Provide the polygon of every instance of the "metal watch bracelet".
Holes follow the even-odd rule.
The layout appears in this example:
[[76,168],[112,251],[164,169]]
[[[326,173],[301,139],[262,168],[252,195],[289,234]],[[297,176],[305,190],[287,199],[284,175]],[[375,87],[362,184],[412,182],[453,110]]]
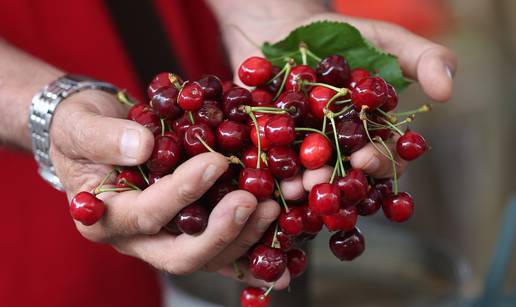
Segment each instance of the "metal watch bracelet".
[[33,97],[29,113],[29,130],[32,142],[32,148],[35,159],[39,166],[39,172],[42,178],[58,190],[63,191],[63,186],[55,172],[54,167],[49,155],[50,145],[50,137],[49,133],[54,113],[60,102],[75,93],[88,89],[95,89],[105,91],[109,93],[116,94],[118,90],[114,85],[89,78],[75,75],[66,75],[59,78],[46,86]]

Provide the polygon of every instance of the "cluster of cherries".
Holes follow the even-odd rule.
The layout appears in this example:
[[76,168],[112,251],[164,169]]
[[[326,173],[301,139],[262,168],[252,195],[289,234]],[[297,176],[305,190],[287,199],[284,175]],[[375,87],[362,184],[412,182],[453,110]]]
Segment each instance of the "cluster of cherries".
[[[346,60],[340,55],[331,55],[321,59],[309,52],[318,62],[316,69],[306,65],[306,55],[302,64],[297,64],[291,59],[286,60],[283,68],[275,67],[266,58],[254,57],[246,59],[238,70],[239,79],[250,89],[237,86],[231,81],[222,82],[215,76],[209,75],[197,81],[184,81],[177,75],[165,72],[156,76],[148,87],[149,103],[133,104],[127,117],[145,126],[155,134],[154,150],[146,163],[134,168],[116,168],[116,187],[104,188],[112,173],[92,192],[81,192],[72,199],[70,210],[73,218],[86,225],[92,225],[102,217],[106,205],[94,195],[107,191],[142,190],[173,171],[183,161],[198,154],[209,151],[218,151],[227,156],[232,165],[200,200],[184,208],[164,228],[173,235],[196,235],[206,228],[210,210],[228,193],[239,188],[248,191],[259,199],[276,198],[283,208],[278,220],[246,255],[252,275],[256,278],[273,283],[288,269],[293,279],[302,274],[307,264],[306,254],[294,245],[315,237],[324,227],[333,232],[329,244],[331,251],[341,260],[352,260],[363,253],[365,248],[364,237],[356,226],[358,217],[372,215],[382,208],[386,217],[395,222],[404,222],[410,218],[415,208],[410,194],[397,191],[396,160],[388,145],[395,142],[397,155],[406,161],[414,160],[427,150],[427,144],[420,134],[399,128],[410,122],[416,113],[428,110],[428,105],[405,113],[393,113],[399,101],[394,88],[379,77],[361,68],[350,69]],[[332,175],[328,182],[316,184],[305,198],[295,202],[286,202],[277,181],[291,178],[301,173],[303,169],[317,169],[327,164],[334,166]],[[349,156],[369,143],[393,163],[393,179],[375,179],[350,166]],[[246,287],[241,296],[242,306],[268,306],[268,289]],[[127,96],[119,92],[121,102],[131,103]],[[397,141],[392,137],[399,134]]]

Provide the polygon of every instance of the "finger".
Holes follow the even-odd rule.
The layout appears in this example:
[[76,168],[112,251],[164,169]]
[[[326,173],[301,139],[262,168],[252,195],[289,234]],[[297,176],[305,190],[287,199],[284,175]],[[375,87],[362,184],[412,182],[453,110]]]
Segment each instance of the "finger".
[[324,166],[318,169],[312,170],[305,170],[304,174],[303,175],[303,186],[305,190],[306,191],[310,191],[314,185],[321,183],[328,182],[332,174],[333,168],[327,165]]
[[217,271],[222,267],[229,264],[243,255],[255,244],[259,241],[267,229],[277,218],[280,212],[280,207],[278,203],[272,200],[267,200],[258,204],[256,211],[252,214],[244,228],[239,235],[227,248],[208,263],[205,268],[209,271]]
[[286,179],[281,181],[280,183],[280,187],[284,197],[287,200],[298,200],[304,197],[305,191],[303,185],[303,176],[300,174],[292,178]]
[[[389,159],[370,143],[359,150],[352,154],[350,162],[353,168],[361,169],[366,173],[376,178],[384,178],[393,176],[393,163]],[[398,155],[395,149],[395,142],[393,143],[387,144],[396,162],[396,167],[397,175],[400,176],[406,168],[407,162],[401,159]],[[385,147],[377,143],[377,147],[384,153],[386,153]]]
[[[234,279],[245,283],[251,286],[256,287],[268,287],[272,284],[265,281],[254,278],[249,270],[247,263],[244,261],[238,261],[239,270],[241,271],[242,275],[240,278],[237,274],[232,264],[226,266],[220,269],[218,272],[220,275]],[[290,282],[290,274],[288,270],[285,270],[281,277],[274,283],[273,289],[278,290],[282,290],[288,287]]]

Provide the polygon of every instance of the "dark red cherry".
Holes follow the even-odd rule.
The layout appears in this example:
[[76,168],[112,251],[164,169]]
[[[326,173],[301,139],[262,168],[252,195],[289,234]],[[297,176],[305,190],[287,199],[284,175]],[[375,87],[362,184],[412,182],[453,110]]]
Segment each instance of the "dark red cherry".
[[204,94],[203,90],[201,86],[198,82],[186,82],[183,86],[178,96],[177,101],[179,105],[183,110],[188,111],[196,111],[201,107],[204,100]]
[[365,129],[361,120],[357,117],[355,118],[351,118],[344,120],[338,121],[336,125],[337,137],[340,147],[342,153],[346,155],[350,155],[354,152],[360,149],[366,145],[368,141],[368,138]]
[[304,227],[303,232],[305,233],[312,234],[316,234],[322,229],[323,223],[321,216],[318,215],[313,212],[308,205],[304,205],[301,207],[304,213]]
[[155,183],[160,180],[163,175],[154,173],[149,173],[148,177],[149,181],[149,185],[151,185]]
[[363,79],[370,77],[370,73],[366,70],[361,68],[354,68],[356,69],[352,69],[350,73],[350,87],[353,88],[354,88],[357,83]]
[[223,86],[221,81],[217,76],[213,75],[206,75],[198,81],[198,83],[201,87],[203,91],[205,100],[211,100],[220,101],[222,97],[223,91]]
[[242,152],[241,160],[245,166],[245,167],[250,168],[256,168],[257,164],[258,155],[258,151],[256,147],[252,145],[248,147]]
[[269,296],[265,296],[265,289],[252,287],[246,287],[242,292],[240,298],[241,307],[268,307],[270,299]]
[[183,114],[183,110],[179,106],[177,103],[178,91],[175,87],[171,86],[162,89],[155,93],[150,101],[150,105],[155,113],[159,116],[163,118],[175,119],[179,117]]
[[272,74],[272,64],[266,59],[262,57],[253,56],[246,59],[240,66],[238,72],[239,79],[246,85],[251,86],[256,86],[261,85],[267,82],[271,78]]
[[272,107],[273,105],[273,98],[272,94],[267,91],[263,89],[257,88],[251,92],[252,98],[252,106],[258,107],[261,106]]
[[206,208],[198,203],[193,203],[182,209],[174,219],[178,229],[182,232],[190,235],[194,235],[200,233],[206,229],[208,222],[208,218],[209,214]]
[[274,176],[280,179],[285,179],[290,178],[298,174],[301,168],[301,165],[296,151],[289,147],[273,147],[268,150],[267,155],[268,167]]
[[329,231],[348,231],[353,229],[356,224],[358,217],[357,211],[356,207],[350,207],[344,208],[339,209],[338,213],[327,215],[322,216],[322,219]]
[[[309,97],[309,106],[311,114],[317,119],[322,120],[325,116],[324,109],[330,100],[336,93],[335,91],[326,87],[322,86],[314,86],[310,92]],[[337,106],[332,103],[328,109],[332,111],[337,111]]]
[[278,76],[277,78],[273,78],[282,70],[279,67],[275,66],[272,67],[271,80],[265,84],[259,87],[260,88],[267,91],[272,95],[276,95],[280,88],[283,80],[284,75]]
[[350,261],[361,255],[365,249],[365,243],[364,238],[359,229],[355,227],[353,230],[346,232],[341,231],[337,232],[331,236],[329,243],[330,248],[333,253],[336,257],[342,261]]
[[376,188],[371,188],[368,193],[365,199],[358,203],[357,207],[358,213],[359,215],[366,216],[372,215],[378,211],[382,205],[382,193]]
[[148,87],[147,92],[149,99],[152,99],[155,93],[156,93],[162,89],[168,87],[180,87],[183,82],[183,80],[178,76],[174,74],[166,72],[162,72],[155,76],[153,80],[151,82]]
[[293,249],[287,252],[287,267],[290,273],[290,277],[293,279],[299,277],[305,270],[307,266],[307,258],[305,253],[303,250],[296,248]]
[[[299,64],[301,65],[294,66],[291,70],[287,78],[285,85],[285,89],[288,91],[300,91],[303,81],[316,82],[317,80],[316,72],[310,66]],[[312,86],[303,86],[303,89],[309,90]]]
[[74,220],[78,221],[84,225],[89,226],[94,224],[101,219],[105,211],[106,207],[103,201],[97,198],[91,193],[82,191],[77,194],[72,198],[71,203],[69,207],[69,211],[71,215]]
[[385,104],[381,106],[381,109],[386,112],[390,111],[395,110],[398,104],[398,97],[396,92],[393,86],[389,84],[387,84],[387,98]]
[[362,107],[367,106],[370,110],[374,110],[382,105],[386,102],[387,98],[387,84],[382,78],[378,77],[369,77],[359,81],[355,86],[352,91],[351,96],[352,102],[358,111],[362,109]]
[[223,122],[224,118],[224,112],[220,109],[219,104],[215,101],[205,100],[203,104],[200,109],[193,113],[194,118],[196,123],[204,123],[208,125],[212,128],[215,128]]
[[139,171],[134,169],[125,169],[127,170],[123,170],[117,175],[116,180],[116,187],[121,188],[128,187],[130,186],[126,183],[129,183],[141,189],[142,190],[146,188],[147,184]]
[[172,137],[164,135],[160,135],[155,138],[154,148],[152,153],[150,157],[146,163],[146,165],[150,172],[156,174],[160,175],[164,175],[171,172],[173,168],[177,165],[181,157],[181,147],[176,143]]
[[249,128],[247,125],[237,122],[229,120],[226,120],[218,126],[216,131],[217,143],[220,149],[227,152],[237,152],[241,151],[246,144],[249,138]]
[[321,183],[313,186],[309,194],[309,205],[312,212],[318,215],[326,215],[338,213],[340,205],[340,192],[338,188],[335,184],[327,183]]
[[391,178],[387,178],[383,179],[375,179],[375,181],[374,188],[379,190],[381,193],[382,198],[388,197],[392,193],[393,187],[393,182]]
[[404,135],[399,138],[396,145],[397,152],[401,158],[407,161],[411,161],[421,156],[428,150],[428,146],[425,139],[419,133],[407,130]]
[[169,233],[176,236],[177,236],[183,233],[182,232],[178,227],[175,219],[173,219],[167,223],[163,228]]
[[366,197],[368,190],[368,183],[367,179],[365,175],[362,170],[356,169],[352,169],[348,171],[345,177],[339,178],[336,182],[341,194],[341,204],[345,206],[351,206],[355,205],[359,202]]
[[183,116],[172,122],[172,128],[174,131],[178,136],[183,137],[186,132],[192,125],[192,123],[187,114],[184,114]]
[[268,169],[245,168],[240,172],[239,184],[240,189],[245,190],[253,194],[256,198],[260,199],[264,199],[268,198],[273,194],[274,190],[274,181],[272,175]]
[[[265,128],[271,116],[267,115],[263,115],[263,116],[257,119],[258,129],[259,127],[259,133],[260,143],[261,149],[265,151],[269,149],[272,145],[270,139],[268,139],[265,132]],[[250,131],[250,138],[252,142],[255,146],[258,146],[258,134],[254,125],[255,124],[251,124]]]
[[411,195],[405,192],[399,192],[401,193],[391,195],[383,199],[383,203],[382,207],[385,215],[391,221],[400,223],[406,221],[413,215],[414,209],[414,204]]
[[318,81],[324,83],[338,87],[344,87],[349,84],[350,76],[350,70],[349,66],[347,62],[342,56],[338,55],[330,55],[321,60],[318,64],[316,69]]
[[241,106],[246,105],[252,105],[252,96],[250,92],[246,89],[239,87],[232,87],[228,92],[224,94],[223,103],[223,110],[228,119],[240,122],[246,122],[249,116],[244,112]]
[[[290,250],[293,245],[294,241],[294,237],[286,234],[280,229],[278,229],[276,233],[276,242],[280,246],[276,245],[275,247],[285,251]],[[273,241],[276,228],[273,224],[265,233],[260,242],[267,246],[273,246]]]
[[185,133],[183,142],[185,150],[189,156],[194,156],[204,152],[208,152],[209,151],[205,146],[199,139],[200,137],[209,147],[213,148],[215,144],[215,136],[209,126],[203,123],[198,123],[191,126]]
[[278,222],[279,226],[285,234],[295,236],[299,235],[303,231],[304,227],[304,213],[302,207],[290,207],[288,212],[282,211],[278,218]]
[[266,246],[262,244],[258,244],[251,252],[249,256],[249,268],[252,274],[255,278],[263,280],[267,282],[273,282],[279,279],[285,271],[287,266],[287,255],[279,249]]
[[302,143],[300,148],[299,153],[300,160],[304,167],[308,169],[316,169],[326,164],[332,155],[332,145],[329,140],[325,137],[318,133],[311,133],[304,139]]
[[302,124],[307,116],[309,109],[308,102],[305,96],[302,92],[286,91],[281,94],[278,98],[275,103],[275,107],[280,109],[287,110],[289,115],[292,117],[297,124]]
[[216,206],[225,195],[231,192],[236,190],[237,188],[232,182],[228,181],[223,181],[217,183],[211,187],[205,195],[207,201],[207,205],[212,208]]
[[144,110],[138,115],[134,118],[134,121],[142,125],[147,128],[155,135],[157,135],[161,130],[161,122],[159,116],[156,114],[149,108]]

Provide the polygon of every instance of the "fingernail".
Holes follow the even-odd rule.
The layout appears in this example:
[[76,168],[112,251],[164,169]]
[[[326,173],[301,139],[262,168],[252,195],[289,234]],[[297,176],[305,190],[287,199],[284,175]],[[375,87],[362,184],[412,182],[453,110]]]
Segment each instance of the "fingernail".
[[453,80],[453,74],[449,66],[447,65],[445,65],[445,69],[448,76],[450,80]]
[[210,164],[205,170],[202,178],[205,183],[211,183],[215,182],[218,178],[220,174],[218,173],[220,172],[218,167],[216,165]]
[[374,156],[370,158],[368,162],[364,165],[363,170],[368,173],[372,173],[377,172],[380,166],[380,160],[375,156]]
[[137,158],[139,154],[140,144],[140,133],[138,130],[129,128],[124,131],[120,141],[120,151],[123,157],[129,159],[133,159]]
[[235,210],[235,214],[234,219],[235,223],[241,225],[245,223],[248,219],[251,213],[251,209],[249,208],[243,207],[239,207]]
[[256,223],[255,227],[258,232],[264,232],[269,226],[271,222],[271,220],[262,218],[260,218]]

